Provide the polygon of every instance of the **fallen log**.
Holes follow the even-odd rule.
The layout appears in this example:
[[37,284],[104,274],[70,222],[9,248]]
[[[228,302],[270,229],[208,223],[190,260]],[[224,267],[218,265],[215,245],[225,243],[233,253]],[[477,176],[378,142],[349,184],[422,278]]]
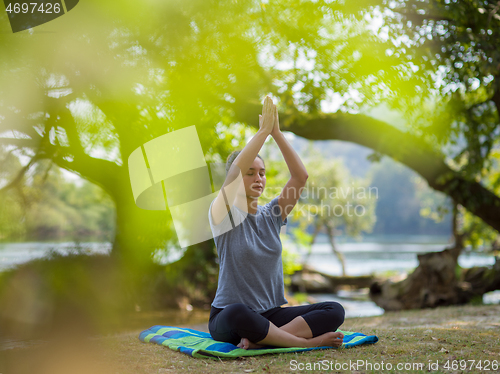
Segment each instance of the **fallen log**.
[[310,267],[306,266],[301,270],[294,273],[291,277],[291,283],[290,288],[291,292],[316,293],[336,293],[340,288],[349,287],[354,289],[369,288],[377,279],[374,275],[359,276],[334,276],[320,272]]

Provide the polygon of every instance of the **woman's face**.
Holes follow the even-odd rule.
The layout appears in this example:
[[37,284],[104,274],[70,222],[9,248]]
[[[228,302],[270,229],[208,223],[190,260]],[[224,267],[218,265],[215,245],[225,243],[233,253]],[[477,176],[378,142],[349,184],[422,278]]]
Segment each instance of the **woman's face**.
[[261,196],[264,190],[266,182],[265,170],[263,161],[258,157],[256,157],[252,165],[247,172],[243,177],[245,188],[245,190],[247,197],[253,197],[257,198]]

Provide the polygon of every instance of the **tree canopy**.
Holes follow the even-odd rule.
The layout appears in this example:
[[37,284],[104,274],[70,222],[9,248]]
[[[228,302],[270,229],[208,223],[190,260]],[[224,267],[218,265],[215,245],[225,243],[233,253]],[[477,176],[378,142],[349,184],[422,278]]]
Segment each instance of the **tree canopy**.
[[[103,188],[113,199],[117,208],[115,250],[133,252],[139,247],[148,252],[177,240],[169,213],[142,211],[134,205],[126,162],[131,152],[146,142],[166,133],[192,125],[196,127],[207,161],[223,161],[236,145],[229,135],[237,122],[257,127],[262,97],[269,92],[277,98],[283,129],[309,139],[336,139],[354,142],[374,149],[375,155],[386,154],[415,170],[434,188],[445,192],[496,230],[500,229],[500,200],[490,187],[473,178],[493,147],[498,122],[497,85],[498,59],[493,36],[499,25],[495,9],[486,2],[347,2],[309,1],[283,2],[237,1],[222,3],[214,1],[119,2],[87,0],[63,17],[25,32],[8,34],[6,16],[2,14],[0,92],[0,127],[3,146],[17,149],[31,158],[30,166],[45,158]],[[400,129],[364,115],[359,111],[382,101],[387,101],[407,114],[407,124]],[[449,164],[446,144],[458,144],[462,169]],[[441,66],[448,68],[440,77],[440,89],[434,87]],[[438,43],[448,49],[437,57],[435,51]],[[467,27],[472,9],[476,26]],[[462,67],[450,62],[455,59],[462,61]]]

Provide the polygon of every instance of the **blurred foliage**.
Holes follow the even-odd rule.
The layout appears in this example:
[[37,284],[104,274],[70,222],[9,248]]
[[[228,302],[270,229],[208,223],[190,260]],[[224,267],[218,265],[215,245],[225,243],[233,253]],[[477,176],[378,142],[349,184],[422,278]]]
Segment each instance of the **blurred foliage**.
[[[1,33],[0,111],[2,133],[11,135],[1,139],[6,146],[19,148],[36,161],[46,158],[104,188],[117,205],[115,251],[135,253],[139,247],[145,256],[177,239],[169,212],[141,212],[132,202],[126,162],[131,152],[145,142],[171,131],[192,125],[196,126],[207,161],[222,161],[238,144],[234,134],[243,131],[238,123],[252,119],[248,111],[258,105],[264,94],[271,93],[277,98],[280,111],[287,114],[287,121],[301,120],[301,113],[316,116],[329,109],[327,103],[336,98],[339,111],[355,113],[361,108],[392,98],[393,105],[409,116],[408,130],[440,146],[462,134],[467,139],[470,155],[479,153],[473,142],[479,133],[451,124],[458,111],[436,110],[429,116],[428,103],[446,103],[434,95],[448,95],[446,83],[468,77],[457,65],[443,78],[442,91],[433,90],[439,64],[450,68],[452,57],[466,59],[464,43],[471,32],[463,29],[472,7],[479,12],[479,2],[449,6],[442,2],[405,1],[317,2],[304,1],[263,3],[259,1],[236,1],[227,3],[176,0],[140,3],[125,0],[118,8],[114,2],[89,0],[64,17],[21,33]],[[497,20],[491,6],[484,2],[486,11],[474,21],[496,28]],[[492,45],[495,38],[478,26],[472,33],[484,44]],[[449,48],[447,54],[436,56],[431,45],[437,38]],[[481,133],[493,134],[490,116]],[[486,67],[481,87],[490,90]],[[495,56],[482,60],[485,66],[495,66]],[[427,129],[429,121],[449,128]],[[419,107],[425,113],[423,125],[417,120]],[[442,120],[438,113],[450,116],[450,121]],[[483,149],[492,143],[481,139]],[[437,12],[445,21],[434,19]],[[474,165],[474,156],[466,165]],[[55,31],[47,38],[45,31]],[[7,21],[3,13],[0,20]]]
[[[464,178],[480,182],[498,196],[499,192],[495,185],[499,168],[497,157],[500,135],[500,55],[498,47],[500,40],[500,8],[497,1],[479,0],[466,1],[450,0],[392,0],[380,2],[373,12],[384,20],[378,34],[392,42],[393,46],[386,51],[390,55],[406,60],[408,74],[400,77],[407,82],[408,91],[404,95],[397,85],[392,85],[389,103],[406,118],[406,130],[434,145],[435,149],[442,149],[448,157],[447,162],[453,169],[459,171]],[[475,249],[483,245],[497,251],[500,245],[498,233],[460,205],[461,225],[460,230],[464,235],[465,243]],[[425,215],[439,221],[449,211],[442,203],[428,201],[421,211]],[[474,201],[478,197],[464,190],[467,201]]]
[[310,299],[309,294],[297,292],[293,294],[293,297],[300,305],[309,303]]
[[[469,250],[478,251],[492,252],[496,254],[500,253],[500,236],[498,232],[485,223],[479,218],[460,205],[458,205],[458,233],[463,236],[463,243]],[[445,217],[452,213],[452,203],[449,197],[439,195],[434,191],[430,191],[424,182],[420,184],[423,192],[423,196],[421,214],[438,222],[442,222]],[[500,195],[500,151],[496,149],[491,151],[490,157],[492,167],[483,166],[480,177],[476,177],[481,181],[481,183],[497,195]]]
[[[301,270],[303,266],[299,260],[299,255],[292,249],[287,244],[283,244],[282,254],[284,281],[285,286],[288,287],[291,285],[291,276],[297,271]],[[286,240],[286,234],[282,234],[282,238]]]
[[[500,254],[500,234],[487,225],[480,219],[461,206],[460,205],[459,210],[461,217],[461,231],[466,234],[464,238],[464,245],[470,245],[473,250],[479,249],[485,251],[489,251],[495,253],[496,255]],[[481,180],[491,191],[500,196],[500,150],[496,149],[491,152],[492,168],[483,167],[481,175]]]
[[393,0],[382,2],[379,10],[384,20],[383,33],[395,44],[388,52],[408,62],[411,86],[414,90],[412,95],[400,95],[394,90],[392,105],[398,108],[408,121],[409,130],[439,148],[445,148],[459,165],[459,169],[469,178],[480,175],[483,167],[492,168],[492,160],[489,156],[500,135],[499,123],[500,91],[500,54],[498,48],[500,41],[500,9],[497,1],[479,0],[466,1],[450,0]]
[[[104,188],[117,205],[117,226],[114,250],[133,252],[139,247],[147,255],[177,238],[168,212],[141,212],[133,204],[128,178],[127,159],[131,152],[142,144],[168,132],[192,125],[196,126],[207,161],[222,161],[238,145],[234,137],[238,122],[249,119],[246,107],[258,104],[265,93],[273,93],[279,100],[280,110],[293,114],[303,111],[313,114],[320,110],[322,100],[334,93],[345,95],[345,110],[358,107],[350,95],[352,87],[370,83],[366,78],[379,71],[375,68],[396,66],[400,63],[382,54],[384,44],[368,29],[369,21],[363,18],[363,12],[372,6],[367,2],[346,5],[339,3],[298,1],[292,5],[282,1],[265,4],[259,1],[218,2],[176,1],[137,3],[125,0],[118,8],[114,2],[89,0],[67,15],[31,30],[11,35],[2,34],[0,41],[4,52],[0,57],[2,65],[0,95],[1,131],[9,135],[1,140],[6,146],[19,148],[35,161],[48,157],[59,166],[78,174]],[[47,39],[41,32],[57,30]],[[376,65],[369,57],[378,55]],[[367,58],[360,61],[360,50]]]
[[55,255],[45,259],[37,259],[13,269],[0,272],[0,327],[3,336],[10,336],[16,339],[44,339],[59,331],[68,334],[87,329],[87,333],[92,334],[108,331],[123,322],[124,315],[130,312],[138,297],[132,284],[128,282],[124,274],[120,274],[108,255]]
[[[13,188],[0,193],[0,199],[2,207],[0,214],[0,240],[7,241],[110,241],[114,238],[115,211],[113,202],[101,188],[85,180],[81,180],[81,186],[66,180],[59,169],[46,160],[41,160],[33,169],[29,176],[24,176],[24,181]],[[3,179],[12,180],[5,168],[2,174]]]
[[[498,109],[490,99],[498,89],[498,10],[492,1],[358,1],[354,2],[304,1],[179,1],[85,0],[66,16],[24,32],[11,34],[6,13],[0,12],[0,135],[5,157],[0,171],[16,183],[2,194],[1,234],[10,237],[54,232],[58,227],[78,235],[86,230],[110,232],[112,217],[109,195],[115,207],[113,253],[119,256],[131,284],[140,284],[156,250],[179,246],[169,211],[145,211],[138,208],[132,198],[127,161],[131,152],[149,140],[184,127],[195,125],[207,161],[224,161],[234,148],[244,146],[245,126],[258,119],[258,108],[265,93],[273,94],[288,121],[301,121],[305,116],[316,117],[333,110],[328,104],[335,98],[338,111],[354,113],[387,99],[406,116],[408,122],[404,129],[431,143],[438,150],[452,154],[466,177],[473,177],[484,167],[490,171],[489,157],[498,134]],[[214,280],[213,241],[186,249],[184,262],[176,262],[168,276],[172,285],[190,279],[182,288],[192,292]],[[366,214],[360,216],[329,216],[333,225],[354,236],[373,230],[375,200],[338,196],[328,200],[328,204],[365,204]],[[368,180],[355,180],[335,161],[311,162],[308,167],[311,183],[344,188],[368,187]],[[46,159],[100,187],[105,193],[87,184],[80,188],[64,183],[57,173],[43,183]],[[303,230],[315,211],[316,200],[299,201],[290,218],[299,221]],[[287,182],[283,162],[270,177],[281,188]],[[31,159],[30,163],[16,161],[8,155]],[[318,214],[326,217],[326,205]]]

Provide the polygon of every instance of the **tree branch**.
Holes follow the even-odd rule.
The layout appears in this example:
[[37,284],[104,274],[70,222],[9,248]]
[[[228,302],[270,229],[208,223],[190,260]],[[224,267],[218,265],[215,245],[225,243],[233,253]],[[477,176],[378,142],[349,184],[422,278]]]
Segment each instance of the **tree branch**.
[[46,158],[50,159],[60,167],[72,172],[89,181],[100,186],[112,196],[120,186],[121,176],[122,172],[121,167],[110,161],[94,158],[86,154],[81,154],[77,157],[74,157],[72,162],[64,158],[74,156],[63,148],[52,145],[47,145],[44,150],[40,153],[39,158]]
[[22,167],[14,179],[9,183],[5,186],[0,189],[0,194],[18,185],[23,179],[26,173],[33,164],[37,162],[40,159],[37,153],[36,155],[31,158],[29,162],[26,166]]
[[[314,117],[300,112],[291,114],[285,113],[280,115],[280,122],[282,131],[289,131],[308,140],[340,140],[352,142],[372,149],[388,156],[404,164],[422,176],[428,183],[430,187],[448,195],[493,228],[500,232],[500,198],[476,181],[469,181],[457,172],[451,169],[445,162],[445,155],[436,151],[428,144],[412,134],[405,133],[386,123],[362,114],[346,114],[342,113],[324,114]],[[236,102],[233,107],[237,119],[250,124],[257,129],[259,123],[255,119],[261,108],[261,103],[242,105]]]
[[[58,126],[64,129],[68,138],[69,146],[65,147],[58,145],[54,145],[49,142],[43,142],[40,152],[40,158],[49,158],[60,167],[77,174],[81,177],[88,180],[92,183],[99,185],[112,196],[119,185],[118,180],[122,173],[122,168],[110,161],[105,160],[92,157],[87,154],[82,144],[76,127],[76,123],[71,113],[65,104],[66,102],[59,99],[48,98],[51,111],[51,116],[45,123],[47,132],[52,128]],[[73,161],[67,161],[67,157],[73,158]]]

